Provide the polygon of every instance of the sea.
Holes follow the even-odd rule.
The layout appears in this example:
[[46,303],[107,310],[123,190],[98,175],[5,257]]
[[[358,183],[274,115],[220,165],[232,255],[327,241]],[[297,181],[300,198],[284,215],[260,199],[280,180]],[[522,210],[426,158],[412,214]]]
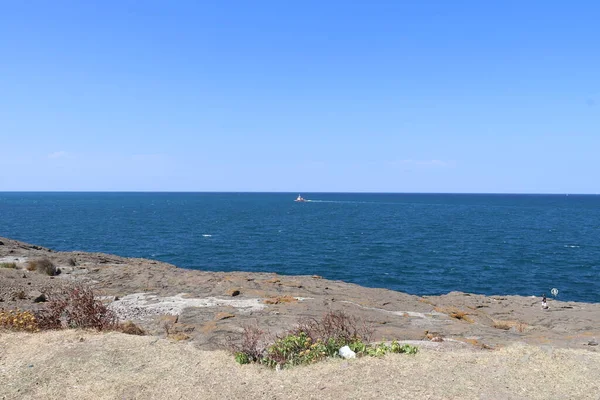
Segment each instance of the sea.
[[295,202],[298,193],[148,193],[0,192],[0,236],[64,251],[104,252],[129,257],[141,257],[167,262],[183,268],[213,271],[274,272],[287,275],[319,275],[325,278],[420,295],[434,295],[457,291],[490,295],[552,296],[565,301],[600,302],[600,195],[430,194],[302,193],[307,202]]

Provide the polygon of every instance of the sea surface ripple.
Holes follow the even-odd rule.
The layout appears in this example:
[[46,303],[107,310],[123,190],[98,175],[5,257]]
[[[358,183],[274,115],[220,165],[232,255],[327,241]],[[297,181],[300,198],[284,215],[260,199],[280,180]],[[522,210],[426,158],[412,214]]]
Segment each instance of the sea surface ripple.
[[293,202],[297,194],[273,193],[28,193],[0,192],[0,235],[64,251],[75,250],[110,253],[123,256],[151,258],[186,268],[219,271],[268,271],[283,274],[316,274],[328,278],[422,295],[460,291],[485,294],[549,295],[551,288],[558,288],[561,300],[600,302],[600,196],[586,195],[361,194],[303,193],[308,203]]

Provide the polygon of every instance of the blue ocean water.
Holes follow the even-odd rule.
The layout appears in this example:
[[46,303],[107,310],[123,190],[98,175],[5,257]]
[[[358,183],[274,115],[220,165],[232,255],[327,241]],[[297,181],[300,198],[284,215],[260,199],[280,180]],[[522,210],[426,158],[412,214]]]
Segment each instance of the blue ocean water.
[[315,274],[372,287],[381,287],[419,295],[445,293],[456,290],[490,295],[497,294],[541,295],[556,287],[562,300],[600,302],[600,196],[570,195],[382,194],[346,194],[302,193],[308,203],[294,203],[297,194],[271,193],[0,193],[0,235],[60,250],[82,250],[156,259],[187,268],[218,271],[268,271],[283,274]]

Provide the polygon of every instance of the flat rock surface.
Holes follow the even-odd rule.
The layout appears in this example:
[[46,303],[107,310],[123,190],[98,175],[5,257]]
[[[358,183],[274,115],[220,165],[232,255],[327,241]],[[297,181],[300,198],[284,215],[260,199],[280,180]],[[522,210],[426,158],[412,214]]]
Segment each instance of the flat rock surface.
[[[254,325],[273,334],[292,327],[301,318],[319,318],[327,312],[339,310],[363,320],[374,328],[374,340],[433,340],[479,348],[499,348],[515,342],[537,345],[581,349],[597,353],[599,346],[594,345],[600,338],[600,304],[565,302],[549,299],[547,311],[541,308],[541,298],[514,296],[486,296],[455,292],[440,296],[416,296],[388,290],[368,288],[339,281],[326,280],[316,276],[286,276],[268,273],[225,272],[210,272],[182,269],[172,265],[152,260],[119,257],[100,253],[60,252],[0,237],[0,263],[16,263],[16,268],[0,268],[0,308],[14,308],[29,309],[41,307],[43,303],[33,303],[40,293],[49,293],[55,288],[81,283],[89,284],[114,310],[122,320],[131,320],[145,327],[151,334],[164,336],[176,332],[185,333],[194,346],[210,350],[224,347],[228,336],[238,337],[245,325]],[[62,272],[53,277],[26,269],[28,261],[48,257]]]

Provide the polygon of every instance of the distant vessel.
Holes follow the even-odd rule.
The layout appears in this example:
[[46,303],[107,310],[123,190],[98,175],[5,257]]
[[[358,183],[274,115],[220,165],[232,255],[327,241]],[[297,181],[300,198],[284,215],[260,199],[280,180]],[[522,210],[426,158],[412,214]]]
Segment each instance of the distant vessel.
[[305,199],[299,194],[295,201],[296,202],[306,202],[306,199]]

